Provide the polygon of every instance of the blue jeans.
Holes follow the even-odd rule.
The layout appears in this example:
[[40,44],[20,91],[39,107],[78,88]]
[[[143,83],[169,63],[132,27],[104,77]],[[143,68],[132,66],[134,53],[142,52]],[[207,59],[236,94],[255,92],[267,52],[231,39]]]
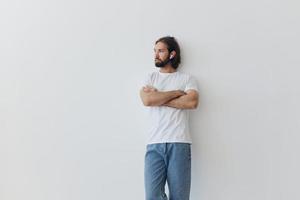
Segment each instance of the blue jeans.
[[146,148],[145,161],[144,177],[145,183],[145,192],[146,200],[168,200],[167,196],[165,193],[165,186],[166,182],[168,183],[169,193],[169,200],[189,200],[191,183],[191,144],[187,143],[158,143],[156,144],[148,144]]

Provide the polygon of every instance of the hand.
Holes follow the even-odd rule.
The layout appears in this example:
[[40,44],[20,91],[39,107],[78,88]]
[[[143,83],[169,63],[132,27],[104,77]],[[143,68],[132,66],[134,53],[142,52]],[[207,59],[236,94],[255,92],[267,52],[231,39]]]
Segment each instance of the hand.
[[158,90],[152,86],[146,85],[148,86],[143,87],[143,91],[146,92],[155,92]]
[[172,107],[170,103],[171,102],[175,99],[176,99],[182,96],[187,94],[187,93],[181,90],[176,90],[172,92],[176,92],[174,93],[178,96],[177,97],[163,104],[162,106],[167,106]]
[[186,92],[185,92],[181,90],[176,90],[176,91],[178,95],[178,97],[181,96],[186,95]]

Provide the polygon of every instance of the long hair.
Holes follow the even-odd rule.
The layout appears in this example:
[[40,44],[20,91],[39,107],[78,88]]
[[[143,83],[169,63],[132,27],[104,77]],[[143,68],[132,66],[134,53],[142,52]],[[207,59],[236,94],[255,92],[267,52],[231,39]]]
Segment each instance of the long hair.
[[161,42],[165,44],[166,45],[169,52],[170,54],[173,51],[177,52],[176,53],[174,57],[170,60],[171,66],[175,69],[177,69],[181,61],[180,50],[179,44],[178,44],[177,40],[173,37],[169,36],[165,36],[165,37],[160,38],[154,43],[157,44],[159,42]]

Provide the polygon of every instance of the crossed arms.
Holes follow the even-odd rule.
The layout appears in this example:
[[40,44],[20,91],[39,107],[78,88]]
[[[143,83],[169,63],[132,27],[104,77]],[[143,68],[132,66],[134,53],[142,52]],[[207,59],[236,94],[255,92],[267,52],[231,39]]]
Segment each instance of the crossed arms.
[[143,87],[140,91],[140,94],[142,101],[145,106],[166,106],[181,109],[196,109],[198,105],[198,95],[197,91],[193,90],[188,90],[185,92],[180,90],[176,90],[164,92],[159,91],[155,88],[150,86],[145,86],[147,87]]

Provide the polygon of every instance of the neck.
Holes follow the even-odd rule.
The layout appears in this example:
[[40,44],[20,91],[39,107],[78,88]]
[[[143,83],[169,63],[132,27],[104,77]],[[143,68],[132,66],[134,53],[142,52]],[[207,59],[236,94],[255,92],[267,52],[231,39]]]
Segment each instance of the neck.
[[161,73],[171,73],[176,72],[176,68],[175,70],[171,65],[167,65],[163,67],[159,70]]

